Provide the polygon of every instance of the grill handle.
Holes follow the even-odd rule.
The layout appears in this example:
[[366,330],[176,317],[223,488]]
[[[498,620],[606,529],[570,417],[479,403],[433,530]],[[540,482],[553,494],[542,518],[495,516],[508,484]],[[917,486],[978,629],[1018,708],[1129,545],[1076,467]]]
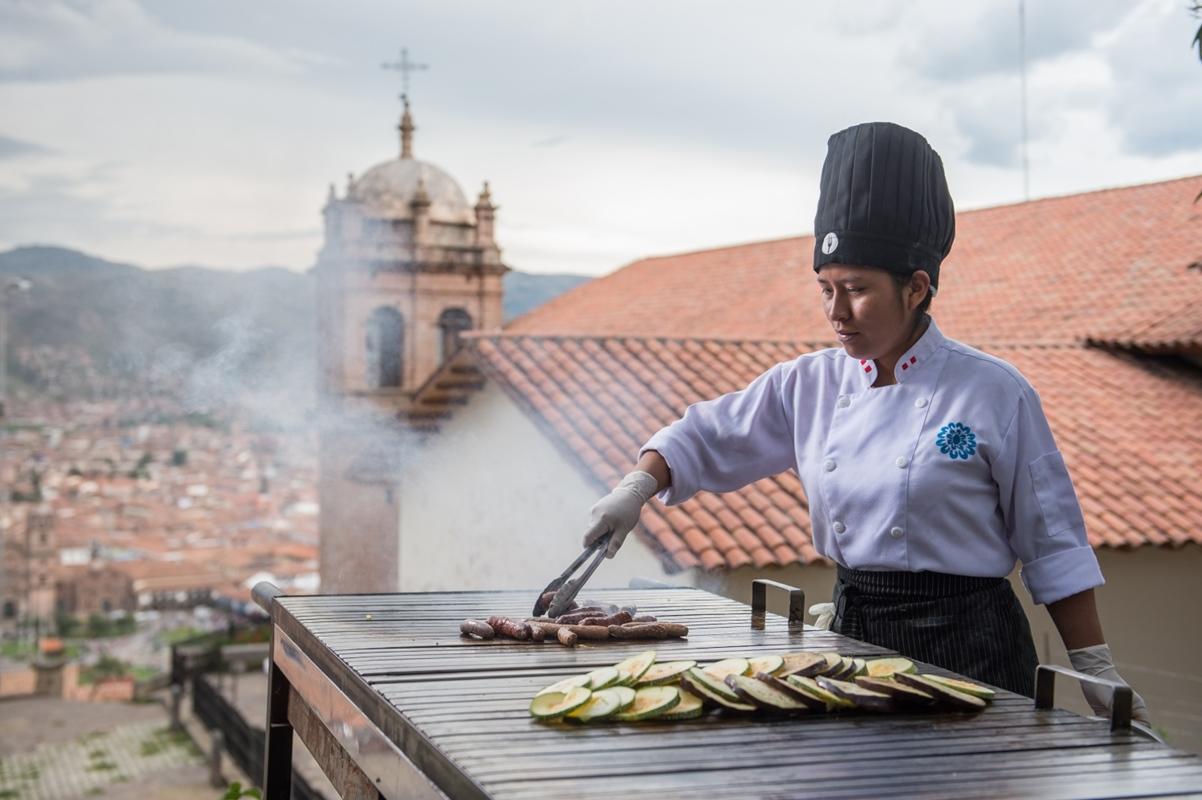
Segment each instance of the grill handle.
[[790,632],[804,632],[804,622],[805,595],[802,589],[775,581],[764,579],[757,579],[752,582],[751,627],[757,630],[764,630],[766,622],[766,613],[767,593],[769,588],[785,592],[788,596],[788,627]]
[[1039,664],[1036,669],[1036,680],[1034,705],[1036,709],[1053,709],[1055,680],[1057,674],[1069,676],[1080,682],[1092,683],[1113,690],[1110,731],[1131,731],[1132,724],[1133,690],[1129,686],[1056,665]]
[[269,581],[259,581],[252,589],[252,598],[257,605],[270,616],[272,612],[272,605],[276,597],[283,595],[282,591]]

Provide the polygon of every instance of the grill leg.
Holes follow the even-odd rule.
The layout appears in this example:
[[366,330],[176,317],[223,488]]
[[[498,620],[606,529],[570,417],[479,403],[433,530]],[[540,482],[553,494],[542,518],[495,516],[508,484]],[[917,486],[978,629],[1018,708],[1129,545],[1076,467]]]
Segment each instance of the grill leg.
[[288,720],[288,704],[290,693],[289,681],[275,663],[275,631],[273,626],[271,652],[273,656],[269,673],[268,702],[264,759],[263,800],[290,800],[291,791],[293,729]]

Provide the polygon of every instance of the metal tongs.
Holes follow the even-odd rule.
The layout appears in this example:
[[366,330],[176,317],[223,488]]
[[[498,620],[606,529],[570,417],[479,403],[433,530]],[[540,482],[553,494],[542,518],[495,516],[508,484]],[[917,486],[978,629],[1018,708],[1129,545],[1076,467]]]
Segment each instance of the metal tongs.
[[[585,549],[571,564],[566,570],[553,580],[540,592],[533,609],[532,616],[537,617],[542,616],[557,617],[566,612],[580,591],[604,558],[612,532],[603,535]],[[578,577],[571,577],[591,555],[595,557]],[[555,592],[549,602],[544,599],[549,592]]]

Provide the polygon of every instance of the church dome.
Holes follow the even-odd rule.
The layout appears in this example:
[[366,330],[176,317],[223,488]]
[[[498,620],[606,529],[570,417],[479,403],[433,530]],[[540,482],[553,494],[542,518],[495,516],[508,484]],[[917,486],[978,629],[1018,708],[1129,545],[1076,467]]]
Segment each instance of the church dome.
[[423,188],[430,205],[429,217],[433,221],[453,223],[475,223],[474,212],[461,189],[451,176],[434,165],[408,157],[402,157],[377,164],[353,182],[348,191],[348,199],[363,203],[370,215],[395,219],[411,219],[413,215],[411,203]]

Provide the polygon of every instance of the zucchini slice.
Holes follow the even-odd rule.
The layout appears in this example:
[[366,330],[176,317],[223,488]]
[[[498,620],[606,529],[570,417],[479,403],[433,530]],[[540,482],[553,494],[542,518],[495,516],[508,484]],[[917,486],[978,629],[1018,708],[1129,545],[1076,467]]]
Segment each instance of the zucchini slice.
[[615,715],[614,720],[625,722],[641,721],[657,717],[676,706],[681,701],[681,691],[678,687],[670,686],[656,686],[638,689],[633,703],[626,710]]
[[615,667],[620,674],[618,685],[629,686],[635,683],[655,662],[656,654],[655,650],[649,650],[621,661]]
[[807,676],[812,676],[826,669],[826,661],[824,656],[819,653],[799,652],[783,656],[783,664],[781,670],[777,672],[777,676],[784,677],[791,674]]
[[749,674],[754,676],[760,673],[765,673],[771,675],[775,675],[783,666],[784,661],[782,657],[777,655],[770,655],[749,659]]
[[854,703],[830,692],[820,686],[814,678],[797,675],[791,675],[786,678],[787,682],[797,688],[807,692],[826,703],[828,710],[835,710],[846,709],[854,707]]
[[873,678],[887,678],[898,672],[909,673],[916,673],[916,668],[911,660],[903,658],[881,658],[868,661],[866,675]]
[[600,690],[618,683],[622,675],[617,668],[612,666],[607,666],[592,671],[586,676],[588,680],[587,686],[594,691]]
[[535,696],[530,705],[530,712],[534,717],[544,720],[557,719],[573,711],[588,702],[592,694],[590,690],[584,687],[576,687],[564,692],[551,692]]
[[842,670],[842,665],[843,657],[836,652],[825,652],[821,654],[826,659],[826,667],[822,674],[829,675],[837,670]]
[[710,665],[704,668],[704,672],[720,681],[724,680],[730,674],[745,675],[749,673],[750,669],[750,664],[748,660],[744,658],[729,658]]
[[841,656],[841,668],[832,673],[828,673],[828,677],[834,678],[840,680],[848,680],[855,675],[856,671],[855,659],[847,656]]
[[736,692],[743,701],[768,710],[787,713],[810,710],[808,706],[795,699],[791,696],[771,686],[764,682],[748,676],[731,674],[724,679],[728,686]]
[[940,683],[960,692],[981,698],[985,700],[992,700],[996,695],[996,691],[985,686],[968,681],[931,674],[925,674],[924,677]]
[[630,687],[622,686],[613,686],[602,691],[612,691],[618,695],[620,702],[619,711],[624,711],[633,703],[636,697],[636,690]]
[[984,709],[988,703],[981,698],[967,694],[923,675],[903,673],[896,673],[894,679],[932,695],[939,704],[965,710],[978,711]]
[[677,682],[681,675],[696,666],[697,662],[692,660],[684,660],[670,662],[656,663],[643,673],[636,683],[635,688],[640,688]]
[[853,677],[866,674],[866,659],[858,658],[853,659],[854,671],[851,676]]
[[603,689],[594,692],[585,703],[567,714],[565,718],[571,721],[580,722],[592,722],[602,720],[619,713],[622,707],[622,696],[618,694],[617,689]]
[[770,687],[784,694],[803,705],[808,711],[825,711],[827,707],[826,702],[786,681],[766,673],[761,672],[754,677]]
[[817,680],[819,684],[830,692],[851,702],[858,708],[866,710],[886,712],[893,709],[894,704],[891,696],[879,692],[864,688],[856,684],[820,676]]
[[[739,701],[736,694],[724,684],[716,681],[699,669],[693,668],[681,677],[681,689],[690,692],[709,704],[727,710],[741,712],[752,712],[756,710],[756,706]],[[720,691],[717,686],[722,686]]]
[[563,679],[540,690],[535,697],[545,694],[552,693],[566,693],[571,689],[583,686],[586,687],[589,685],[589,675],[579,675]]
[[867,689],[891,696],[898,707],[917,708],[930,706],[936,701],[930,693],[908,686],[890,678],[874,678],[866,676],[858,676],[854,679],[856,684]]
[[665,713],[659,715],[657,719],[663,721],[672,721],[692,719],[702,716],[704,712],[704,705],[700,697],[682,689],[679,703]]

